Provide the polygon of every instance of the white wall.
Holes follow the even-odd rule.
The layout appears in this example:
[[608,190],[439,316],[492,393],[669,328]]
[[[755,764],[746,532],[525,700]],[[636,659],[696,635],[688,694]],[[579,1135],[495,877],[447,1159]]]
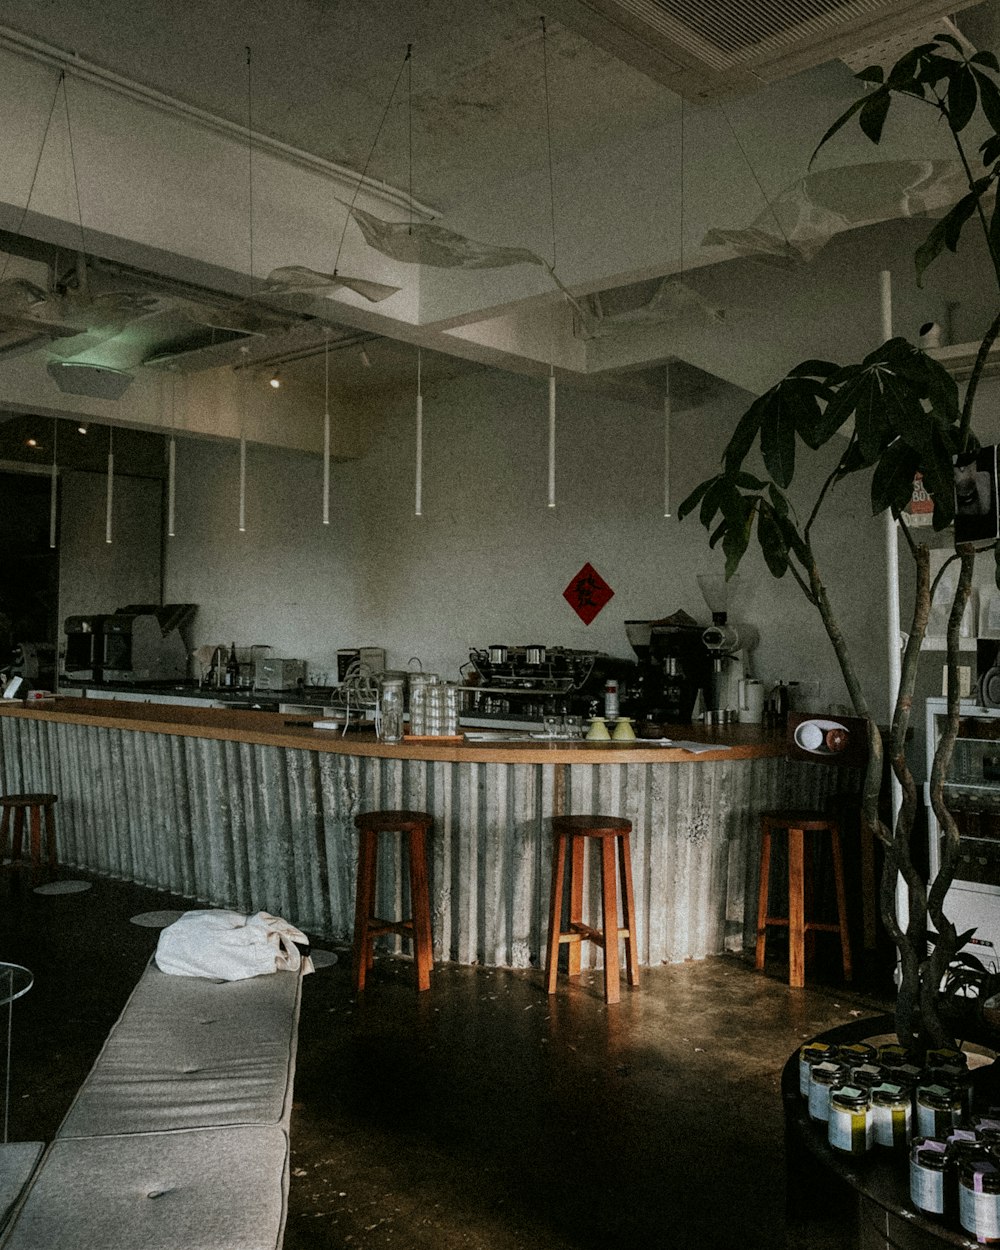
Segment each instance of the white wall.
[[[366,458],[333,467],[333,522],[327,533],[320,523],[321,462],[305,454],[250,448],[247,534],[237,534],[237,450],[202,442],[183,445],[178,461],[177,537],[166,548],[166,598],[200,603],[195,642],[268,642],[281,654],[305,658],[321,672],[332,667],[338,646],[383,645],[394,668],[417,654],[427,669],[455,677],[470,648],[496,642],[558,644],[630,657],[623,621],[662,616],[682,607],[699,621],[709,621],[695,575],[721,571],[721,554],[709,550],[705,531],[694,517],[682,522],[662,516],[662,413],[562,386],[559,395],[557,509],[546,508],[547,393],[545,383],[489,369],[424,391],[424,516],[413,516],[413,402],[407,396],[385,411]],[[774,584],[758,555],[747,556],[736,616],[760,628],[758,671],[768,679],[822,676],[826,700],[841,703],[846,697],[816,616],[790,578]],[[823,547],[830,560],[829,587],[859,645],[861,669],[878,692],[885,663],[881,525],[869,519],[866,500],[854,494],[836,507],[838,530]],[[675,413],[672,428],[675,505],[718,464],[719,453],[749,397],[721,384],[698,410]],[[589,560],[615,591],[615,597],[588,628],[581,623],[561,595],[571,578]],[[841,525],[855,536],[845,544]]]

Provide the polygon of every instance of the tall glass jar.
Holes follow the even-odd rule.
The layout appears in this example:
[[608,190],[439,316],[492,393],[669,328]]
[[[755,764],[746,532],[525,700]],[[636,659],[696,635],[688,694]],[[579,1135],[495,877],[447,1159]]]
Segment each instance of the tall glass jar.
[[381,741],[388,743],[397,743],[403,740],[404,710],[403,679],[386,677],[382,679],[379,707],[380,716],[379,735]]

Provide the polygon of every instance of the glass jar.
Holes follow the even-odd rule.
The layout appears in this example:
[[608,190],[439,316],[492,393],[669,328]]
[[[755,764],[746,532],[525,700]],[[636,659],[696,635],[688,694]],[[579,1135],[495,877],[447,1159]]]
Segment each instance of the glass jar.
[[942,1221],[952,1210],[947,1182],[948,1176],[947,1145],[944,1141],[920,1138],[913,1143],[910,1158],[910,1195],[912,1203],[923,1215]]
[[852,1085],[844,1085],[831,1090],[829,1102],[828,1129],[828,1141],[831,1148],[842,1153],[859,1157],[865,1155],[872,1146],[873,1136],[872,1110],[868,1092]]
[[828,1121],[831,1089],[844,1083],[847,1076],[847,1067],[838,1063],[825,1061],[811,1067],[808,1101],[809,1116],[813,1120],[824,1124]]
[[379,720],[378,735],[381,741],[388,743],[398,743],[402,741],[404,724],[404,712],[403,679],[384,678],[381,685],[379,705]]
[[1000,1167],[996,1161],[976,1159],[964,1162],[960,1165],[958,1180],[958,1212],[960,1225],[982,1245],[1000,1245]]
[[444,684],[444,698],[443,733],[447,736],[457,736],[459,728],[460,691],[457,684],[449,682]]
[[851,1069],[866,1064],[871,1064],[877,1062],[878,1052],[876,1046],[863,1042],[858,1042],[838,1046],[838,1061],[845,1064]]
[[833,1061],[836,1057],[836,1048],[833,1044],[821,1042],[810,1042],[801,1046],[799,1050],[799,1091],[802,1096],[808,1098],[811,1067],[816,1064],[827,1061]]
[[965,1109],[963,1091],[959,1088],[932,1083],[917,1086],[915,1106],[915,1131],[918,1136],[942,1138],[946,1137],[952,1128],[956,1127],[961,1123]]
[[900,1085],[888,1082],[873,1087],[871,1091],[873,1130],[874,1143],[878,1146],[893,1149],[905,1149],[910,1143],[912,1132],[912,1098],[910,1090]]

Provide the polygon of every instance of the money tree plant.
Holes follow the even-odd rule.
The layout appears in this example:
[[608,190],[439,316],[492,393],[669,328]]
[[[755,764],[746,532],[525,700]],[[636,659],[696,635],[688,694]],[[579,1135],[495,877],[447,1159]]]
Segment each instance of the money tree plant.
[[[895,1023],[900,1041],[917,1049],[954,1042],[940,990],[949,969],[978,962],[963,949],[972,933],[958,933],[943,908],[958,863],[959,829],[945,802],[943,787],[959,726],[958,660],[960,625],[972,587],[974,559],[997,544],[959,543],[948,562],[958,566],[947,629],[947,716],[934,758],[929,792],[942,835],[940,868],[932,881],[920,870],[913,843],[919,793],[904,753],[921,650],[930,609],[943,569],[932,583],[929,546],[904,524],[899,526],[900,544],[915,564],[914,594],[886,748],[826,584],[815,544],[837,485],[860,474],[868,478],[873,515],[887,512],[897,521],[910,501],[917,474],[933,500],[933,529],[950,527],[955,515],[953,457],[977,449],[973,415],[979,381],[1000,325],[999,312],[984,332],[963,399],[946,369],[903,337],[892,337],[857,363],[842,365],[815,358],[800,363],[748,408],[722,452],[720,472],[700,484],[680,506],[680,517],[695,512],[725,556],[727,577],[734,575],[754,537],[772,577],[792,577],[821,618],[856,713],[867,723],[868,761],[859,794],[862,826],[879,838],[886,854],[880,893],[880,915],[900,954]],[[995,196],[1000,169],[1000,66],[991,51],[968,54],[953,36],[941,34],[907,52],[888,72],[875,65],[857,74],[865,90],[823,135],[812,158],[849,123],[856,122],[870,141],[879,144],[888,114],[906,110],[946,127],[965,173],[967,191],[935,225],[915,253],[916,281],[945,249],[955,252],[970,222],[982,234],[1000,295],[1000,213]],[[803,460],[822,457],[822,481],[809,509],[797,511],[789,494]],[[887,823],[878,804],[886,767],[890,767],[902,790],[896,820]],[[908,902],[905,914],[898,910],[896,883],[901,877]]]

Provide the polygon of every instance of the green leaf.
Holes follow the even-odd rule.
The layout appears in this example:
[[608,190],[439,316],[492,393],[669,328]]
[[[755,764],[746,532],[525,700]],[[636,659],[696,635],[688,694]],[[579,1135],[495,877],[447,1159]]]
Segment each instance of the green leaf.
[[885,83],[892,90],[901,90],[914,89],[915,78],[924,63],[930,60],[942,61],[945,59],[938,54],[938,46],[934,41],[914,46],[898,60],[892,68]]
[[738,471],[755,440],[759,431],[763,414],[776,387],[753,402],[739,422],[735,431],[724,451],[723,458],[726,472],[731,473]]
[[964,49],[957,39],[953,36],[943,32],[935,34],[934,38],[937,43],[946,43],[953,47],[960,55],[964,56]]
[[759,491],[764,489],[768,485],[765,481],[745,472],[740,472],[735,475],[734,479],[738,487],[747,490]]
[[954,253],[963,226],[976,210],[980,195],[971,190],[945,216],[936,222],[930,233],[915,253],[915,262],[917,282],[918,286],[922,286],[923,276],[927,268],[946,246]]
[[789,512],[789,506],[787,498],[784,495],[772,482],[768,486],[768,492],[773,510],[777,514],[783,517],[787,517]]
[[711,486],[713,482],[718,479],[713,477],[702,482],[688,495],[680,505],[678,509],[678,519],[682,520],[695,508]]
[[830,126],[817,145],[811,157],[807,169],[811,167],[819,151],[854,115],[867,105],[871,97],[866,95],[853,102],[849,108]]
[[728,522],[724,519],[712,533],[709,539],[709,545],[710,549],[714,549],[720,540],[724,535],[728,527]]
[[722,474],[710,482],[709,486],[702,499],[699,514],[699,518],[702,524],[706,529],[710,526],[716,514],[720,510],[725,478]]
[[929,445],[920,452],[920,465],[925,487],[934,500],[933,526],[935,530],[943,529],[953,521],[955,509],[953,460],[951,449],[939,431],[934,429]]
[[1000,135],[993,135],[982,143],[979,150],[982,154],[982,161],[985,167],[992,166],[1000,157]]
[[761,451],[767,470],[776,483],[783,488],[788,486],[794,473],[795,451],[795,417],[793,409],[782,394],[783,387],[779,385],[773,400],[768,406],[761,424]]
[[987,121],[994,132],[1000,132],[1000,90],[990,77],[981,71],[973,71],[979,87],[979,101]]
[[843,384],[827,409],[831,421],[837,421],[839,427],[853,415],[862,465],[871,465],[877,461],[890,430],[884,414],[881,386],[877,378],[878,368],[873,366],[858,371]]
[[995,563],[994,577],[996,586],[1000,589],[1000,543],[997,543],[993,548]]
[[951,75],[947,99],[947,115],[952,129],[956,134],[961,132],[970,121],[976,109],[978,94],[976,80],[972,71],[964,64],[957,67]]
[[837,371],[839,366],[832,362],[816,359],[810,359],[801,363],[789,372],[788,377],[815,377],[827,379]]
[[975,52],[969,59],[970,63],[976,65],[984,65],[995,72],[1000,73],[1000,63],[994,53],[987,50]]
[[876,144],[880,142],[883,128],[891,102],[891,97],[888,89],[884,87],[876,91],[861,110],[859,117],[859,124],[862,130],[871,141]]
[[1000,196],[998,196],[994,205],[994,209],[989,224],[989,244],[994,257],[1000,257]]
[[788,547],[780,526],[777,522],[770,507],[765,506],[761,507],[758,519],[758,540],[768,569],[775,578],[782,578],[787,570],[789,561]]
[[916,451],[900,439],[888,447],[876,466],[872,477],[871,488],[872,515],[877,515],[890,507],[897,513],[904,509],[911,499],[914,477],[919,467],[919,459]]
[[749,501],[743,501],[745,506],[741,510],[743,514],[739,520],[730,522],[722,539],[722,545],[726,558],[725,574],[727,579],[733,576],[737,570],[749,543],[754,507]]

